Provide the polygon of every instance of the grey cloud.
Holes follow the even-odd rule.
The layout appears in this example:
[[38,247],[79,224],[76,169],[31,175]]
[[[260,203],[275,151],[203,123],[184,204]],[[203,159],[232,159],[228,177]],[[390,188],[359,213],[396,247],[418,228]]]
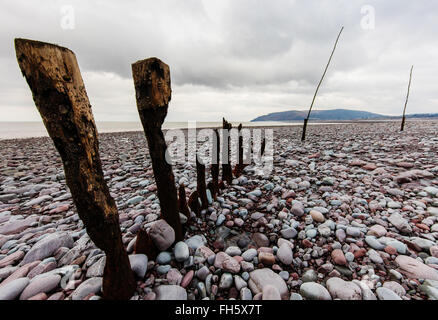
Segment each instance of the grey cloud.
[[[322,72],[341,24],[346,27],[317,101],[317,108],[353,106],[379,112],[397,114],[405,89],[409,64],[415,64],[412,104],[418,106],[416,112],[432,112],[436,107],[437,95],[434,85],[437,81],[438,51],[435,40],[437,30],[438,3],[422,0],[352,1],[344,0],[322,1],[209,0],[119,1],[67,1],[17,0],[0,3],[0,20],[4,26],[0,31],[0,58],[2,94],[0,100],[0,108],[30,105],[28,90],[16,64],[12,38],[23,37],[56,43],[70,48],[76,53],[96,114],[110,118],[115,117],[124,106],[136,107],[132,92],[131,63],[152,56],[157,56],[170,65],[174,89],[173,102],[175,119],[185,118],[191,109],[206,119],[216,119],[221,112],[226,111],[248,120],[260,114],[307,106]],[[60,29],[61,5],[72,4],[75,10],[76,27],[73,31]],[[359,24],[363,16],[360,10],[363,5],[373,5],[376,13],[376,30],[363,30]],[[135,112],[129,112],[126,118],[135,117]]]

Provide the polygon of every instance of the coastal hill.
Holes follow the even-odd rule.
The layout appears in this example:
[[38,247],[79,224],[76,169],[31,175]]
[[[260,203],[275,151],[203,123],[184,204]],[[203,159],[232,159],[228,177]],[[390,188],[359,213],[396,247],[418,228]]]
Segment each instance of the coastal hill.
[[[334,109],[332,110],[312,110],[310,118],[312,120],[353,120],[386,119],[396,119],[402,116],[390,116],[364,111],[341,109]],[[303,121],[307,115],[308,110],[293,110],[289,111],[270,113],[266,115],[260,116],[252,120],[252,122],[263,121]],[[406,116],[409,118],[432,118],[438,117],[438,114],[411,114]]]

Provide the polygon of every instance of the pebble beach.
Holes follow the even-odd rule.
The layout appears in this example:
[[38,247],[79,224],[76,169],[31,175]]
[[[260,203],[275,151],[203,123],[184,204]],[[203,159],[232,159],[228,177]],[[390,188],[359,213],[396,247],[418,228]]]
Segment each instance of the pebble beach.
[[[243,175],[221,190],[215,202],[208,193],[209,207],[186,223],[185,240],[174,244],[171,227],[160,219],[160,207],[144,132],[103,133],[99,135],[100,154],[106,180],[118,208],[123,239],[137,283],[137,289],[131,300],[336,300],[438,300],[438,121],[408,121],[404,132],[399,132],[400,122],[328,124],[308,127],[306,141],[301,143],[301,127],[274,127],[274,169],[266,176],[252,164],[245,167]],[[89,238],[77,213],[65,181],[61,160],[49,137],[0,140],[0,300],[101,300],[102,278],[106,256]],[[196,166],[187,163],[174,165],[175,182],[186,185],[187,198],[196,188]],[[146,230],[160,251],[156,257],[133,253],[136,235],[140,229]],[[207,167],[207,183],[212,177]]]

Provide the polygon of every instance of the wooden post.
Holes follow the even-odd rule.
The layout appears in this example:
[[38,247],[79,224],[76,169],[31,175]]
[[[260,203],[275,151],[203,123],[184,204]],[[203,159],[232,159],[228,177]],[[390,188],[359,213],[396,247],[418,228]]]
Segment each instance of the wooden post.
[[171,86],[170,71],[168,66],[160,60],[156,58],[149,58],[132,64],[132,72],[135,88],[137,106],[148,144],[154,175],[156,181],[158,197],[160,201],[161,213],[163,219],[175,230],[175,242],[182,241],[183,237],[178,208],[177,192],[172,167],[166,160],[166,152],[167,147],[161,127],[167,114],[168,106],[171,99]]
[[410,91],[411,82],[412,78],[413,66],[413,64],[410,71],[410,76],[409,81],[407,94],[405,103],[404,108],[402,120],[401,127],[401,131],[404,131],[405,122],[406,116],[405,118],[406,109],[409,97]]
[[243,157],[243,137],[241,133],[242,125],[243,124],[239,124],[238,129],[239,136],[238,137],[238,163],[237,163],[233,172],[233,173],[236,178],[240,176],[242,173],[245,166],[243,162],[244,162]]
[[308,121],[310,117],[311,111],[316,98],[318,92],[326,73],[336,48],[339,39],[344,27],[342,27],[339,33],[332,51],[328,62],[326,66],[323,74],[319,82],[313,97],[311,105],[309,109],[308,114],[306,119],[304,119],[303,129],[301,141],[304,141],[306,136],[306,132]]
[[199,196],[197,190],[193,191],[189,198],[188,205],[192,211],[197,215],[195,216],[199,216],[201,209],[199,203]]
[[215,133],[213,143],[213,148],[212,157],[214,157],[211,165],[212,185],[211,193],[215,201],[219,192],[219,173],[220,151],[220,140],[219,133],[217,129],[215,129]]
[[223,154],[222,161],[223,161],[222,168],[222,180],[227,182],[228,185],[231,185],[232,181],[232,170],[230,160],[230,138],[229,133],[232,127],[232,124],[228,122],[223,117],[223,141],[222,156]]
[[91,108],[75,55],[72,51],[66,48],[51,44],[23,39],[15,39],[15,49],[19,66],[32,92],[35,104],[41,116],[48,133],[60,155],[64,166],[66,181],[80,217],[83,221],[90,239],[106,253],[106,262],[103,278],[103,298],[113,300],[128,299],[134,294],[136,284],[127,254],[123,246],[120,228],[118,211],[114,200],[110,195],[108,187],[105,181],[99,155],[98,136]]
[[208,207],[208,203],[206,191],[205,170],[205,165],[200,162],[197,155],[196,154],[196,159],[197,179],[197,189],[199,197],[201,201],[201,208],[203,209],[207,209]]
[[178,204],[179,202],[178,208],[179,206],[179,211],[187,217],[187,223],[189,223],[191,217],[189,208],[187,204],[185,186],[182,184],[180,184],[179,189],[179,199]]

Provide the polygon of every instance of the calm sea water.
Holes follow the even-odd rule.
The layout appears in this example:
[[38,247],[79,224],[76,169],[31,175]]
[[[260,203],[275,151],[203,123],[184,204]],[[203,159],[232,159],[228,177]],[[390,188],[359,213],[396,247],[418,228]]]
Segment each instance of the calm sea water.
[[[39,137],[48,136],[47,132],[41,120],[37,122],[0,122],[0,139],[28,138],[29,137]],[[144,131],[140,122],[96,122],[98,132],[115,132],[138,131]],[[243,127],[264,126],[291,126],[302,125],[302,122],[242,122]],[[165,122],[163,125],[163,129],[183,129],[188,127],[189,123],[187,122]],[[222,122],[196,122],[196,128],[222,127]],[[329,123],[309,123],[309,125],[327,124]],[[233,127],[238,125],[241,122],[232,123]],[[191,128],[194,124],[190,124]]]

